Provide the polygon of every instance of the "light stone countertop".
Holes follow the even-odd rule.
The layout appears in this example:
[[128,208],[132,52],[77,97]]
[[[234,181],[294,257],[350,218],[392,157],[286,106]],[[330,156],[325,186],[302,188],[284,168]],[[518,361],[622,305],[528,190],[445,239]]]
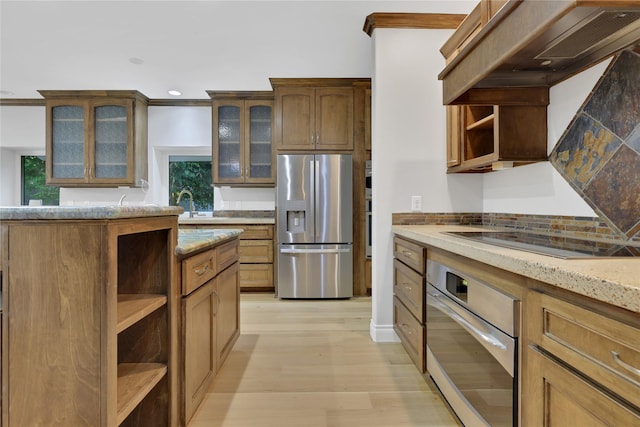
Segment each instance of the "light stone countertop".
[[243,224],[247,225],[256,224],[275,224],[275,217],[227,217],[195,216],[192,218],[187,218],[181,217],[178,221],[179,225],[196,225],[219,224]]
[[36,207],[30,206],[6,207],[0,207],[0,220],[79,220],[118,219],[144,217],[180,215],[184,211],[182,207],[170,206],[128,206],[40,206]]
[[640,257],[585,259],[568,260],[476,242],[463,238],[442,234],[447,231],[482,231],[480,227],[448,225],[396,225],[392,227],[393,233],[435,247],[476,260],[495,267],[543,282],[635,312],[640,314]]
[[191,254],[214,246],[236,237],[240,235],[243,231],[242,229],[178,229],[178,243],[175,250],[176,255],[183,258]]

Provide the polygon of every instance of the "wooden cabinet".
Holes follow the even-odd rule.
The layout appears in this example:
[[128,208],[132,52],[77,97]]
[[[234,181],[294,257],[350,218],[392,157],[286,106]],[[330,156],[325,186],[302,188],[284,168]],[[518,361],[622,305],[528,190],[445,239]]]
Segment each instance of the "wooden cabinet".
[[[515,98],[511,90],[485,92],[484,97],[499,104],[486,105],[482,103],[447,107],[447,160],[448,172],[484,172],[547,160],[547,115],[548,89],[522,88]],[[480,102],[483,96],[478,100],[472,102]]]
[[15,426],[48,425],[93,425],[97,426],[174,425],[172,409],[177,390],[176,362],[174,356],[177,333],[174,274],[177,215],[107,220],[25,220],[5,222],[8,252],[3,291],[7,337],[3,344],[4,366],[9,375],[3,376],[3,424]]
[[38,91],[45,97],[46,111],[46,184],[64,185],[68,187],[89,186],[113,186],[124,185],[133,186],[140,185],[142,179],[147,179],[147,112],[148,98],[136,91]]
[[354,108],[353,79],[275,79],[271,78],[271,82],[275,93],[274,127],[274,138],[277,150],[287,151],[306,150],[341,150],[352,151],[354,146]]
[[218,92],[208,91],[209,95],[212,99],[213,125],[213,141],[212,145],[213,161],[213,184],[234,185],[271,186],[275,185],[275,167],[272,137],[273,93],[269,91],[249,92]]
[[219,305],[217,319],[217,365],[219,369],[226,359],[238,337],[240,332],[239,305],[239,295],[240,289],[239,284],[238,263],[235,263],[219,274],[217,278],[217,289],[219,300]]
[[527,349],[527,362],[524,374],[528,405],[523,405],[523,425],[541,426],[556,425],[640,425],[640,330],[637,323],[632,325],[555,297],[535,291],[530,291],[527,298],[527,334],[530,344]]
[[425,357],[426,335],[425,323],[426,319],[424,294],[426,285],[426,248],[408,240],[396,236],[393,241],[394,251],[394,278],[393,282],[394,298],[394,328],[407,352],[421,373],[426,372],[426,361]]
[[239,313],[238,238],[232,240],[182,259],[180,265],[183,297],[182,302],[181,330],[182,336],[181,357],[183,361],[181,375],[181,402],[182,424],[187,424],[202,401],[213,380],[229,354],[239,335]]
[[182,384],[184,400],[184,421],[188,422],[203,399],[217,372],[217,328],[218,294],[215,280],[210,280],[200,287],[190,295],[183,299],[182,307],[183,333],[184,339],[183,343],[184,371]]
[[242,229],[243,233],[240,236],[239,247],[239,278],[241,291],[246,292],[271,292],[275,291],[274,282],[274,224],[243,224],[226,224],[198,225],[197,228],[234,229]]

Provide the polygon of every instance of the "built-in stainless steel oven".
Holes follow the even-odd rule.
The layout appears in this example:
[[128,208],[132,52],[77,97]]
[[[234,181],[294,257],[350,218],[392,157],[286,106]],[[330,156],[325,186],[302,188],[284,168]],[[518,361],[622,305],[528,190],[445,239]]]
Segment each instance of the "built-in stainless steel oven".
[[482,282],[441,264],[429,260],[427,264],[426,320],[427,336],[427,370],[446,399],[463,424],[467,426],[516,426],[518,410],[517,357],[520,303],[516,299]]

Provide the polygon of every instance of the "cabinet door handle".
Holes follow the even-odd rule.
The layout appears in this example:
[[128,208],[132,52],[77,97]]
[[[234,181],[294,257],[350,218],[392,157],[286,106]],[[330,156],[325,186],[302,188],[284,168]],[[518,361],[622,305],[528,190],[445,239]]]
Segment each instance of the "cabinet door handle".
[[205,264],[204,265],[202,268],[198,268],[193,271],[199,276],[203,275],[205,273],[209,270],[209,263]]
[[616,364],[636,375],[640,376],[640,369],[636,368],[633,366],[625,362],[620,358],[619,353],[615,352],[616,351],[611,351],[611,353],[612,357]]

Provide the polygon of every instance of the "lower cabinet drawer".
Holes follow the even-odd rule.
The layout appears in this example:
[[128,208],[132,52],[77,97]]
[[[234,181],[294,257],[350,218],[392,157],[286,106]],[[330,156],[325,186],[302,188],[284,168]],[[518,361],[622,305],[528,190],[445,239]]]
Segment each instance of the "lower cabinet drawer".
[[394,329],[399,336],[404,347],[411,358],[421,373],[426,372],[426,366],[424,353],[426,333],[424,325],[417,321],[397,297],[394,297]]
[[274,288],[273,279],[273,264],[240,264],[240,286],[243,288]]
[[530,308],[529,337],[547,351],[618,395],[640,408],[640,329],[618,321],[549,295],[531,291],[528,296],[527,303]]
[[185,296],[212,278],[217,274],[216,252],[215,248],[207,251],[197,254],[186,259],[182,262],[182,294]]
[[425,319],[424,295],[425,289],[425,278],[396,259],[394,261],[394,285],[393,292],[412,313],[420,323],[424,323]]
[[533,381],[529,388],[527,404],[523,405],[523,425],[547,427],[562,426],[640,426],[640,412],[615,399],[585,379],[562,366],[550,358],[533,348],[527,347],[528,359],[536,375],[527,381]]
[[225,269],[231,265],[239,259],[239,242],[237,238],[231,241],[216,247],[217,267],[217,273]]
[[240,263],[273,263],[273,240],[240,240]]

